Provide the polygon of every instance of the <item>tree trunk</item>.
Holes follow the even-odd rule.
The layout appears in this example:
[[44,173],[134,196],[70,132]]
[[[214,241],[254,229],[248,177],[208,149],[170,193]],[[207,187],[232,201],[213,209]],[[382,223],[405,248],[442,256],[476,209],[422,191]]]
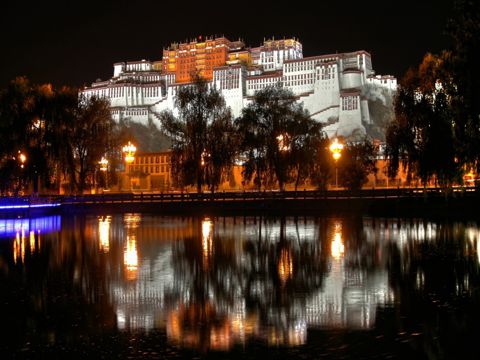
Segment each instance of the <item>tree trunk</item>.
[[297,169],[297,174],[295,184],[295,192],[297,191],[300,178],[300,169]]

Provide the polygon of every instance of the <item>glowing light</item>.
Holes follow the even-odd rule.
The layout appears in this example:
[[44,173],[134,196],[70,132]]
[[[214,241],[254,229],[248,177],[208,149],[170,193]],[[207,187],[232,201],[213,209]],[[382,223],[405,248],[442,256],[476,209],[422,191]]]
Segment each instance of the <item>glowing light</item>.
[[130,164],[133,163],[133,162],[135,158],[134,156],[137,150],[135,146],[129,141],[127,145],[123,146],[122,151],[125,155],[125,161]]
[[278,143],[278,147],[280,151],[285,152],[283,151],[287,151],[291,148],[290,147],[288,143],[288,137],[285,135],[281,134],[276,137]]
[[57,215],[58,216],[53,216],[34,218],[8,219],[0,219],[0,236],[5,237],[15,236],[17,232],[19,232],[23,229],[26,231],[43,231],[47,233],[54,232],[59,230],[61,226],[61,217]]
[[341,153],[344,147],[344,145],[343,144],[339,142],[337,138],[335,138],[329,148],[335,161],[339,161],[337,160],[341,157]]
[[13,245],[13,255],[15,265],[20,259],[21,264],[22,263],[24,262],[25,254],[25,232],[23,228],[21,231],[21,238],[20,236],[20,232],[17,232],[16,235]]
[[342,239],[342,232],[341,225],[337,223],[335,226],[334,234],[334,238],[331,244],[331,254],[334,259],[338,260],[342,257],[343,257],[345,249]]
[[134,229],[138,227],[141,220],[141,214],[135,213],[128,213],[124,215],[124,221],[127,229]]
[[109,162],[105,157],[102,157],[100,161],[99,162],[100,167],[100,171],[107,171]]
[[27,159],[25,154],[21,153],[23,152],[18,151],[18,160],[20,163],[20,167],[23,168],[24,168],[24,165]]
[[205,166],[206,162],[206,160],[210,158],[210,154],[204,150],[201,155],[201,166]]
[[209,218],[205,218],[202,222],[202,247],[204,262],[204,266],[207,268],[212,254],[213,244],[213,223]]
[[19,209],[38,208],[57,207],[61,205],[60,203],[49,203],[45,204],[36,204],[16,205],[4,205],[0,206],[0,210],[12,210]]
[[31,255],[34,251],[35,253],[35,233],[32,229],[29,234],[29,239],[30,251]]
[[138,257],[136,240],[134,236],[127,236],[127,242],[126,246],[124,250],[124,263],[126,271],[126,276],[127,280],[134,280],[137,278],[138,266]]
[[98,220],[99,242],[100,250],[106,253],[110,252],[109,251],[109,243],[110,225],[111,219],[110,215],[105,217],[99,217]]
[[124,251],[124,264],[126,272],[126,276],[127,280],[134,280],[137,278],[138,268],[138,257],[136,237],[136,229],[138,228],[141,218],[140,214],[133,213],[129,213],[124,215],[124,219],[125,227],[127,231],[126,243]]
[[288,279],[292,276],[293,272],[293,262],[291,254],[290,249],[283,249],[281,250],[280,259],[278,265],[278,271],[279,277],[282,283],[286,283]]

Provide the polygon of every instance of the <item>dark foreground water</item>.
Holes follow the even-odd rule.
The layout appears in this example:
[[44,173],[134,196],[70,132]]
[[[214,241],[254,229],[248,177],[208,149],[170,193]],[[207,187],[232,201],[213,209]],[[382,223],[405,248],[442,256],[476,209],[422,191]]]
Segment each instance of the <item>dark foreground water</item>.
[[129,213],[110,216],[49,217],[23,220],[0,220],[0,358],[205,358],[432,358],[480,358],[480,226],[474,222],[429,221],[418,219],[345,218],[169,217]]

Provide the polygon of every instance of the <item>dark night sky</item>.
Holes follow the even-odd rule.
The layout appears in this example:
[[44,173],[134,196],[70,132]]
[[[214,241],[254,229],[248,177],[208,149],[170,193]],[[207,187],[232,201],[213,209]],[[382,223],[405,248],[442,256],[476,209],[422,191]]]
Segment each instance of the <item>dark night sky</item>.
[[5,86],[8,81],[19,75],[26,75],[35,82],[51,82],[57,85],[76,85],[89,84],[97,78],[105,79],[112,76],[114,62],[145,59],[156,60],[161,58],[162,48],[175,41],[180,41],[200,35],[223,34],[232,40],[242,38],[249,46],[258,46],[264,38],[274,36],[278,38],[296,36],[303,44],[304,56],[364,49],[371,52],[374,69],[380,74],[402,75],[408,67],[418,64],[427,51],[435,52],[448,46],[448,39],[444,34],[446,20],[452,10],[452,0],[420,0],[320,1],[234,1],[200,0],[195,2],[167,0],[132,0],[100,1],[84,0],[56,2],[48,0],[32,2],[7,0],[0,8],[0,87]]

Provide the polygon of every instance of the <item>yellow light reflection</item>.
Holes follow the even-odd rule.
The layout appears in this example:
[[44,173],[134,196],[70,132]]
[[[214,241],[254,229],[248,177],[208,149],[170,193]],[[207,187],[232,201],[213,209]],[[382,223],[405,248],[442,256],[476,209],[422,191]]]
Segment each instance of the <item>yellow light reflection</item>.
[[101,251],[108,253],[109,251],[109,241],[110,227],[111,219],[110,215],[105,217],[99,217],[98,220],[99,242],[99,246]]
[[26,247],[25,238],[25,232],[23,228],[21,231],[21,238],[20,236],[20,232],[16,232],[16,237],[13,244],[13,255],[15,265],[19,260],[22,264],[24,262],[25,254],[25,245]]
[[338,260],[342,257],[344,256],[345,247],[343,243],[342,236],[342,230],[340,222],[335,224],[334,236],[333,240],[331,244],[331,254],[334,259]]
[[290,249],[282,249],[281,252],[279,261],[278,266],[278,271],[279,277],[282,283],[286,283],[288,279],[292,276],[293,272],[293,262]]
[[127,242],[126,246],[124,250],[124,263],[126,272],[126,276],[127,280],[134,280],[137,278],[138,270],[138,256],[136,240],[135,236],[127,236]]
[[213,327],[210,332],[210,345],[212,350],[223,351],[230,349],[232,339],[231,338],[229,328],[225,323],[223,326]]
[[124,221],[127,229],[133,229],[138,227],[141,220],[141,214],[135,213],[128,213],[124,215]]
[[257,325],[257,319],[255,315],[251,315],[245,318],[239,314],[236,314],[230,318],[230,327],[234,338],[242,343],[244,343],[247,337],[254,335],[256,333]]
[[207,268],[209,264],[212,253],[213,245],[213,223],[209,218],[205,218],[202,222],[202,250],[204,262],[204,266]]
[[31,232],[30,230],[29,236],[30,254],[33,254],[35,251],[35,234],[33,230]]

